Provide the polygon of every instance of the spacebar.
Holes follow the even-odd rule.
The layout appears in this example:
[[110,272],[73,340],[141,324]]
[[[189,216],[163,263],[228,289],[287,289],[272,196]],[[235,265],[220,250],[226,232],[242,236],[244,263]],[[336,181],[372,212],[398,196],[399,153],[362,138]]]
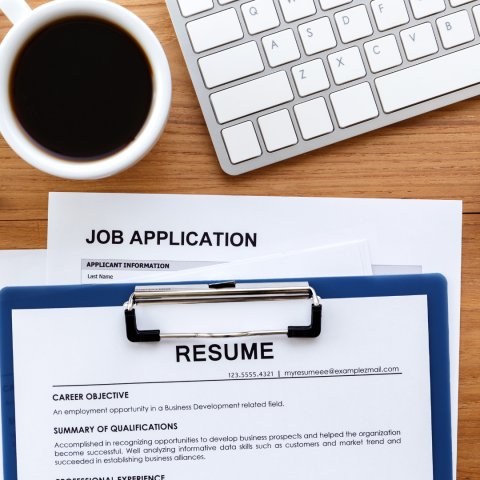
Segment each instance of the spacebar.
[[475,84],[480,83],[480,64],[477,60],[480,56],[480,44],[412,67],[378,78],[375,81],[383,109],[387,113],[391,112],[446,94]]

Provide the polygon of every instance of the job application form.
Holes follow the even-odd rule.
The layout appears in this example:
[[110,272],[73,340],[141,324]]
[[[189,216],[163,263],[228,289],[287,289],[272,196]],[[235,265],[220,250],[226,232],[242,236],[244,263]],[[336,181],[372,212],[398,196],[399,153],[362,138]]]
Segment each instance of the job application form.
[[[127,341],[122,307],[13,311],[13,331],[18,479],[131,478],[170,480],[225,478],[236,480],[248,478],[282,479],[354,478],[358,480],[432,480],[432,452],[427,299],[423,296],[323,300],[323,326],[321,336],[313,339],[266,336],[243,339],[171,339],[152,344],[137,344]],[[163,332],[224,332],[251,329],[269,330],[310,323],[311,302],[300,300],[292,301],[228,304],[173,305],[136,307],[139,329],[161,328]]]

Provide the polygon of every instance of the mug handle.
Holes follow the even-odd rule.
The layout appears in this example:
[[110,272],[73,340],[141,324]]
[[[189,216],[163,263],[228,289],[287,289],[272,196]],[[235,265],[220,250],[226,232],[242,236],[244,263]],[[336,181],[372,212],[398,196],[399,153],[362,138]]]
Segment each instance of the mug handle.
[[30,13],[33,11],[26,2],[25,0],[0,0],[0,10],[4,12],[7,17],[13,24],[17,23]]

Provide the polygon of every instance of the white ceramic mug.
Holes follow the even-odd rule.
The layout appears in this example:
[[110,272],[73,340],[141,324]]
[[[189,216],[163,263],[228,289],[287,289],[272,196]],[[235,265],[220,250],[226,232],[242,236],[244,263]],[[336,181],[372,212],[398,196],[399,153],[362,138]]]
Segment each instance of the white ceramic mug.
[[[156,37],[146,24],[130,11],[106,0],[56,0],[33,10],[22,0],[0,0],[0,8],[14,25],[8,33],[0,46],[0,132],[11,147],[18,155],[36,168],[55,176],[72,179],[94,179],[103,178],[121,172],[141,160],[153,147],[161,135],[166,124],[171,104],[172,91],[170,70],[164,50]],[[25,44],[38,30],[58,20],[75,16],[89,16],[110,21],[131,34],[142,47],[147,56],[153,71],[153,98],[150,113],[143,128],[133,142],[119,152],[104,159],[88,161],[70,161],[55,157],[37,146],[29,138],[19,124],[11,105],[9,91],[9,83],[15,60]]]

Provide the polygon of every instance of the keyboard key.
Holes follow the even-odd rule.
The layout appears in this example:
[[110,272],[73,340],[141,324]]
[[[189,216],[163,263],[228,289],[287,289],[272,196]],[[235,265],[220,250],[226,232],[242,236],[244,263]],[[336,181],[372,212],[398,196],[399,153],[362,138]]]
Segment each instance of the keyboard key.
[[430,23],[424,23],[408,29],[401,31],[400,34],[406,54],[408,60],[412,61],[438,52],[438,47],[432,27]]
[[336,13],[335,18],[340,35],[343,43],[348,43],[368,36],[373,33],[372,27],[367,12],[365,5],[359,5],[359,6]]
[[280,111],[260,117],[259,117],[258,121],[267,150],[271,152],[296,144],[298,141],[290,115],[288,111],[285,109]]
[[304,140],[308,140],[332,132],[334,129],[324,98],[321,97],[304,103],[299,104],[294,107],[295,114]]
[[474,35],[470,20],[467,11],[464,10],[459,12],[443,17],[437,19],[436,21],[442,42],[445,49],[451,48],[471,41],[474,39]]
[[322,9],[324,10],[328,10],[333,8],[347,4],[352,2],[352,0],[320,0],[320,4]]
[[411,67],[376,79],[375,81],[384,111],[388,113],[473,85],[480,82],[480,62],[474,60],[480,57],[480,45],[476,45]]
[[276,9],[272,0],[257,0],[246,3],[241,6],[242,11],[249,33],[253,35],[279,26],[280,24]]
[[186,26],[194,51],[198,53],[223,45],[224,45],[243,38],[243,32],[235,9],[230,9],[195,20],[186,24]]
[[408,23],[409,19],[405,4],[403,0],[375,0],[371,2],[371,5],[377,25],[379,31],[383,31]]
[[235,1],[239,1],[237,0],[218,0],[218,3],[221,5],[230,4],[228,3],[233,3]]
[[210,97],[218,122],[221,124],[291,101],[294,97],[287,75],[285,71],[280,71],[273,74],[250,81],[213,94]]
[[211,88],[258,73],[264,70],[264,65],[256,42],[252,41],[236,47],[231,48],[209,56],[199,59],[198,64],[207,88]]
[[330,85],[323,62],[320,58],[306,63],[292,67],[292,74],[294,78],[299,95],[303,97],[328,89]]
[[183,16],[186,17],[199,13],[212,9],[213,9],[213,0],[178,0],[180,10]]
[[476,24],[477,24],[477,28],[480,32],[480,6],[476,6],[474,7],[473,7],[472,11],[474,15]]
[[469,3],[475,0],[450,0],[450,3],[452,7],[455,7]]
[[366,82],[361,84],[332,93],[330,97],[335,113],[340,128],[345,128],[358,123],[374,118],[378,116],[378,110],[369,83]]
[[231,127],[222,130],[222,134],[231,162],[235,164],[258,157],[262,154],[261,148],[252,122],[248,121],[238,125]]
[[279,0],[282,11],[286,22],[291,22],[316,14],[316,8],[313,0]]
[[262,38],[262,42],[270,67],[275,67],[296,60],[300,58],[300,54],[295,37],[292,30],[288,29]]
[[410,0],[410,2],[413,12],[415,18],[419,19],[444,11],[446,7],[444,0]]
[[335,83],[339,85],[346,83],[365,76],[366,72],[358,47],[351,47],[351,48],[328,55],[328,59]]
[[324,17],[301,25],[298,28],[304,49],[307,55],[312,55],[335,47],[337,44],[330,21],[328,17]]
[[375,73],[400,65],[402,60],[395,36],[393,34],[370,41],[364,44],[364,47],[369,65],[372,72]]

